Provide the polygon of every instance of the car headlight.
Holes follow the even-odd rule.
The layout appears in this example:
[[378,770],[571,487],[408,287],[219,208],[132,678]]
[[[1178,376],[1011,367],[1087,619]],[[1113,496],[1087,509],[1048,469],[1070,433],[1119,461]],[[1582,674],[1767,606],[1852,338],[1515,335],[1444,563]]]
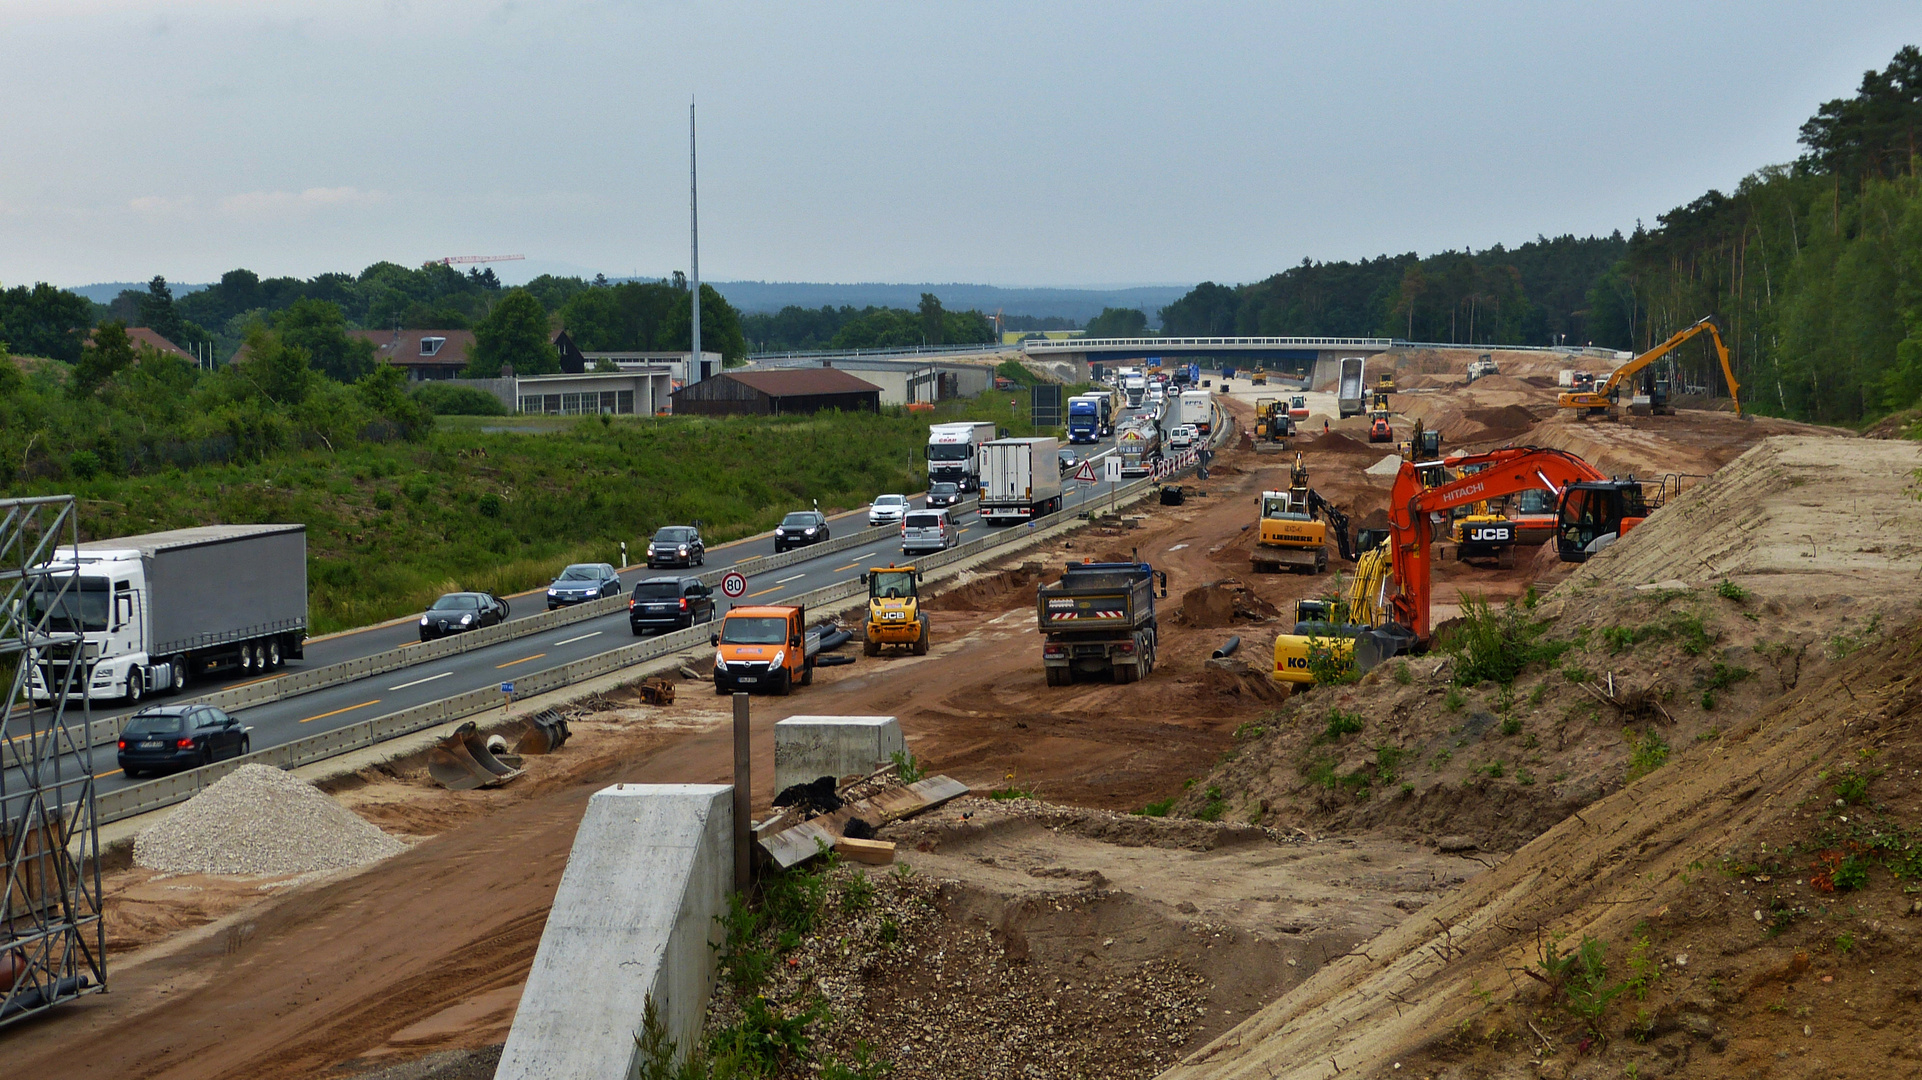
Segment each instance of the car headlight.
[[551,588],[547,591],[549,596],[558,596],[561,594],[561,590],[555,588]]
[[689,548],[685,545],[681,545],[677,550],[679,554],[687,555]]
[[805,535],[813,535],[818,530],[812,526],[804,530]]
[[423,615],[420,621],[420,625],[425,626],[429,626],[429,616]]
[[785,535],[784,529],[781,527],[777,527],[774,531],[774,535],[779,536]]
[[777,668],[784,665],[785,657],[785,650],[779,650],[770,660],[770,667]]
[[465,626],[473,621],[473,615],[469,614],[464,614],[460,619],[460,623]]
[[717,670],[725,670],[728,665],[722,653],[718,649],[715,658],[715,666]]

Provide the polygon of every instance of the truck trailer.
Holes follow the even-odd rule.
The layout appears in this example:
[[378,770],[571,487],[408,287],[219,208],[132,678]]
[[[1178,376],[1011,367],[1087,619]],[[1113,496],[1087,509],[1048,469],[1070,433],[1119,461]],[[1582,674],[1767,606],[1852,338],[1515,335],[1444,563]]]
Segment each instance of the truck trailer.
[[1062,484],[1058,457],[1059,443],[1052,437],[996,439],[983,445],[983,487],[979,502],[980,519],[992,524],[1017,522],[1059,511],[1062,505]]
[[927,449],[928,477],[930,483],[953,482],[964,492],[979,492],[981,479],[980,447],[995,438],[996,426],[990,422],[952,422],[931,425]]
[[1213,415],[1212,396],[1208,390],[1191,389],[1183,391],[1179,397],[1179,409],[1176,423],[1191,425],[1198,434],[1205,437],[1211,433]]
[[1127,476],[1144,476],[1153,471],[1161,456],[1161,431],[1153,416],[1140,416],[1130,420],[1122,426],[1117,436],[1117,451],[1122,461],[1122,475]]
[[29,689],[37,701],[51,701],[53,695],[136,702],[150,693],[179,690],[193,680],[224,669],[265,673],[302,656],[307,624],[305,525],[299,524],[205,526],[89,542],[57,550],[51,568],[56,572],[26,596],[33,617],[48,616],[48,629],[83,635],[81,663],[75,664],[75,645],[57,644],[34,650]]
[[1044,639],[1043,662],[1048,686],[1070,685],[1077,674],[1110,675],[1116,683],[1132,683],[1152,672],[1157,646],[1155,587],[1159,582],[1162,597],[1166,597],[1166,576],[1146,563],[1069,563],[1062,577],[1054,584],[1040,586],[1037,597],[1038,628]]
[[1365,407],[1363,378],[1365,360],[1361,357],[1344,357],[1339,360],[1338,405],[1338,419],[1363,414]]

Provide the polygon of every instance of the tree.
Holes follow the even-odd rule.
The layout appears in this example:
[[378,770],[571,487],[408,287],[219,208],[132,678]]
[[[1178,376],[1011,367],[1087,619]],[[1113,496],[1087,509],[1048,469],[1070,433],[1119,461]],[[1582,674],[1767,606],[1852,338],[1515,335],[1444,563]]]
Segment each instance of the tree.
[[31,287],[17,286],[0,293],[0,338],[9,342],[15,353],[25,356],[41,356],[73,363],[80,358],[87,330],[93,324],[93,305],[83,297],[42,282]]
[[510,365],[517,374],[539,374],[559,372],[559,354],[553,343],[546,310],[532,294],[518,288],[509,291],[475,327],[476,346],[465,374],[472,378],[492,378],[500,376],[503,367]]
[[920,298],[919,311],[925,345],[939,345],[943,343],[944,313],[940,300],[933,293],[923,293]]
[[405,374],[392,364],[379,362],[355,384],[355,394],[364,405],[401,428],[405,438],[413,442],[424,438],[434,425],[434,416],[430,408],[407,392]]
[[69,394],[77,398],[90,397],[117,374],[132,366],[135,359],[135,349],[123,323],[111,321],[103,324],[95,330],[89,343],[83,350],[68,385]]
[[1100,314],[1089,321],[1085,329],[1086,336],[1093,338],[1137,338],[1147,335],[1147,319],[1145,313],[1137,309],[1104,307]]
[[344,314],[338,305],[323,300],[303,299],[296,302],[273,317],[273,326],[285,343],[305,350],[312,364],[329,377],[344,383],[354,382],[373,370],[375,349],[370,341],[350,336],[347,332]]
[[1163,335],[1182,336],[1226,336],[1234,333],[1240,298],[1234,289],[1210,281],[1201,283],[1180,299],[1160,310]]
[[[226,369],[242,386],[283,407],[297,406],[306,400],[314,386],[316,376],[311,367],[309,355],[304,348],[289,344],[277,333],[262,327],[255,327],[246,338],[246,359]],[[242,397],[251,396],[243,392]]]
[[1922,50],[1910,45],[1900,49],[1884,72],[1865,71],[1856,97],[1826,101],[1800,129],[1799,140],[1809,150],[1799,163],[1807,171],[1840,175],[1857,183],[1870,175],[1887,179],[1914,171],[1914,160],[1922,151]]
[[140,302],[140,315],[143,325],[168,341],[177,344],[184,339],[182,318],[175,309],[171,289],[164,277],[157,274],[149,283],[147,295]]

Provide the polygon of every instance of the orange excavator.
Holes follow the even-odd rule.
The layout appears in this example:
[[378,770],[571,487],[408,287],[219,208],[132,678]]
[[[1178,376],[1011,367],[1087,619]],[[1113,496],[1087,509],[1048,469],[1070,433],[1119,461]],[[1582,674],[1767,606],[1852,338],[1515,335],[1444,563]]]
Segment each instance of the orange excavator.
[[1631,393],[1629,412],[1640,415],[1673,415],[1673,409],[1668,402],[1668,387],[1656,380],[1653,364],[1689,340],[1703,333],[1709,334],[1726,380],[1735,413],[1740,417],[1739,386],[1730,364],[1729,354],[1712,316],[1707,316],[1621,366],[1602,385],[1575,389],[1559,394],[1559,407],[1585,409],[1584,416],[1603,414],[1617,404],[1624,384],[1633,387],[1634,376],[1642,374],[1641,386]]

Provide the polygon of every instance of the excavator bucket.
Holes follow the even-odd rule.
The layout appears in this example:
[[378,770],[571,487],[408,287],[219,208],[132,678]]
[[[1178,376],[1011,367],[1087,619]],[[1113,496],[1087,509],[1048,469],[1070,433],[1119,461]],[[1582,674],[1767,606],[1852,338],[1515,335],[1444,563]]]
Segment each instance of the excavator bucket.
[[665,678],[652,678],[641,683],[639,690],[643,704],[658,706],[668,705],[674,703],[676,692],[674,684]]
[[567,722],[556,710],[548,709],[523,719],[526,727],[515,748],[516,753],[526,755],[545,755],[557,750],[571,737]]
[[498,785],[519,776],[523,770],[502,760],[489,751],[474,722],[469,721],[459,726],[456,731],[441,741],[429,752],[428,769],[431,776],[443,786],[451,790],[465,790]]

